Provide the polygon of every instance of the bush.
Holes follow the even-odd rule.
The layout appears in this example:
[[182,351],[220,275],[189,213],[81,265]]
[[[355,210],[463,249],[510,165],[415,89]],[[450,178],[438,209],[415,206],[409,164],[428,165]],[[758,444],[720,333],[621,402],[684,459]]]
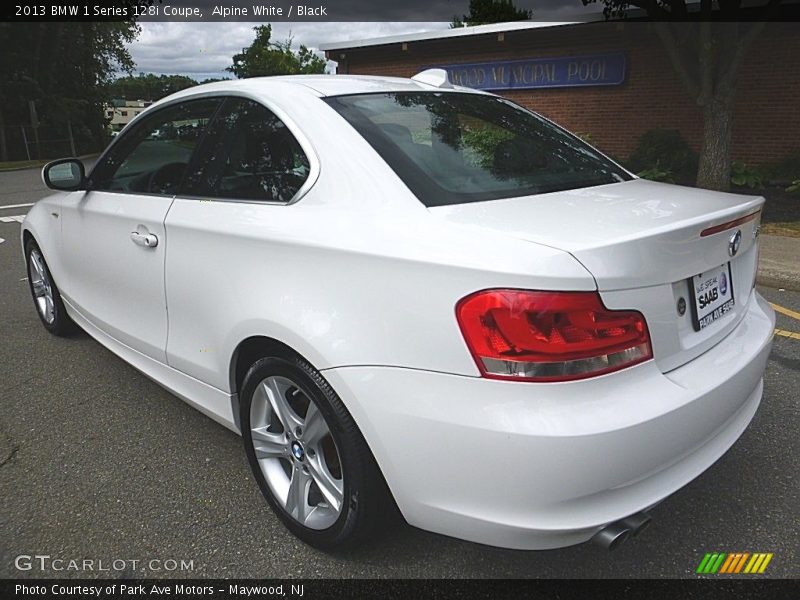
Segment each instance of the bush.
[[786,189],[785,187],[785,191],[792,194],[800,194],[800,177],[799,179],[795,179]]
[[751,189],[759,188],[763,188],[763,179],[759,170],[739,161],[733,161],[731,168],[731,184],[741,187],[747,187]]
[[691,148],[688,143],[677,130],[652,129],[646,132],[640,137],[635,148],[629,157],[628,164],[631,171],[638,172],[658,171],[670,173],[670,176],[681,183],[693,183],[696,178],[698,163],[698,155]]
[[764,165],[761,170],[765,179],[780,185],[784,185],[795,180],[800,172],[800,148],[779,161]]
[[667,183],[676,183],[672,172],[668,169],[663,169],[658,166],[643,170],[637,173],[639,177],[650,180]]

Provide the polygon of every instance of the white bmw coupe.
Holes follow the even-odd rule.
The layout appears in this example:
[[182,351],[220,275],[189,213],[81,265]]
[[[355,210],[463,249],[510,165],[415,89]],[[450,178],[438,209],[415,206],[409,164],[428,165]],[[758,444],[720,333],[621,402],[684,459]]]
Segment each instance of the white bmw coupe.
[[380,528],[379,521],[397,509],[415,527],[508,549],[545,549],[596,539],[609,548],[647,525],[650,509],[711,466],[741,435],[759,406],[775,314],[754,289],[762,199],[643,181],[559,126],[499,96],[452,86],[441,71],[431,70],[410,79],[348,76],[296,76],[227,81],[195,87],[167,97],[137,116],[111,144],[88,175],[78,159],[57,160],[43,168],[44,182],[58,192],[38,202],[26,216],[21,234],[34,304],[46,329],[60,336],[76,324],[137,369],[241,436],[256,482],[277,515],[301,539],[320,548],[355,544]]

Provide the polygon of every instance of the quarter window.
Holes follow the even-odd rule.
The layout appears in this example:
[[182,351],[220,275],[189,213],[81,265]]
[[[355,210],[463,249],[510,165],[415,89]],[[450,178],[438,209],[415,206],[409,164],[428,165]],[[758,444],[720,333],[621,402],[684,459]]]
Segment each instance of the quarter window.
[[288,202],[295,196],[309,176],[310,169],[309,160],[296,139],[283,122],[264,106],[245,98],[228,98],[209,129],[202,147],[192,165],[182,193],[195,196],[277,202]]
[[112,148],[90,177],[90,188],[95,190],[172,195],[176,194],[194,150],[214,113],[221,103],[221,99],[202,99],[167,107],[145,117],[119,140]]

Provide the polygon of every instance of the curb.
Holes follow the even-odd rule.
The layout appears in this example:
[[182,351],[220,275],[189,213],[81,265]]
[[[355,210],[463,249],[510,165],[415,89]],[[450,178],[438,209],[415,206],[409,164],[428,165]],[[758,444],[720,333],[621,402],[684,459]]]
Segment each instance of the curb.
[[800,238],[763,234],[760,239],[760,252],[757,279],[757,283],[771,287],[776,287],[800,292]]
[[756,279],[757,285],[773,288],[800,292],[800,282],[785,275],[772,272],[763,273],[759,272]]
[[0,173],[11,172],[22,171],[27,170],[40,169],[47,163],[43,163],[45,164],[40,165],[20,167],[4,168],[0,169]]
[[[0,173],[12,172],[21,171],[27,170],[40,169],[49,162],[56,159],[51,159],[46,161],[41,165],[20,167],[4,168],[0,168]],[[101,153],[94,153],[75,157],[82,161],[91,158],[99,157]]]

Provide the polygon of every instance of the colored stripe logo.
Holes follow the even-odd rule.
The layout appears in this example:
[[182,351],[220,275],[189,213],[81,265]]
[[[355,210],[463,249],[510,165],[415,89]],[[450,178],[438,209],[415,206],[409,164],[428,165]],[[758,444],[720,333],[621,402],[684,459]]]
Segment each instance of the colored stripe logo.
[[744,552],[740,553],[706,553],[696,570],[696,574],[763,574],[773,557],[773,553],[751,553]]

